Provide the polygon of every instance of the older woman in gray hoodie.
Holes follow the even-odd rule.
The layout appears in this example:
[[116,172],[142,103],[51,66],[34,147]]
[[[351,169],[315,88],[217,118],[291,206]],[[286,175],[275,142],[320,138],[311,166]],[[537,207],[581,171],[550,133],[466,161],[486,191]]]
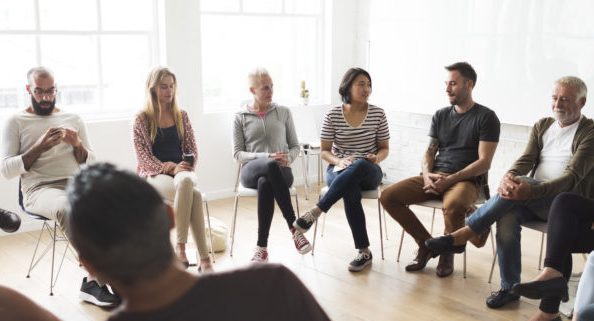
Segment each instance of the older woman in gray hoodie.
[[299,253],[305,254],[311,251],[311,245],[302,233],[293,228],[293,223],[296,219],[290,196],[289,188],[294,181],[290,165],[298,155],[300,149],[291,113],[287,107],[280,106],[272,102],[273,90],[273,82],[268,72],[262,68],[258,68],[248,74],[250,90],[253,96],[253,101],[241,107],[240,111],[235,114],[233,129],[233,157],[242,164],[240,175],[240,182],[244,187],[258,189],[258,240],[252,262],[261,263],[268,261],[267,243],[274,210],[275,199],[291,233],[295,246]]

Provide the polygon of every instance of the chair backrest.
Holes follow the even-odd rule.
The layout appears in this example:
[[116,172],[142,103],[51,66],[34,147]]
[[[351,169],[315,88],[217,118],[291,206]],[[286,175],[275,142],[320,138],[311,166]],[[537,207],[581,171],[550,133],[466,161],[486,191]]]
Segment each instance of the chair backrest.
[[490,189],[488,183],[488,172],[485,173],[477,177],[477,182],[478,184],[483,197],[484,197],[485,201],[490,199]]
[[26,211],[23,204],[23,196],[21,188],[22,184],[21,183],[21,179],[19,179],[18,194],[18,203],[22,210],[26,212]]

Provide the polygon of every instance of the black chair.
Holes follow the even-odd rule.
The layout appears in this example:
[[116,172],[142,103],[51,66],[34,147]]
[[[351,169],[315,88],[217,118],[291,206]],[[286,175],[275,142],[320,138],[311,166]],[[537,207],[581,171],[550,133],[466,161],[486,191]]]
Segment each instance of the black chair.
[[[42,228],[40,232],[26,277],[30,279],[30,274],[40,261],[51,248],[52,255],[52,259],[50,281],[50,296],[53,296],[53,289],[56,283],[69,245],[69,241],[64,233],[59,227],[57,222],[41,215],[30,212],[26,210],[23,204],[23,195],[21,189],[21,182],[19,179],[19,184],[18,195],[19,205],[24,212],[33,218],[42,221]],[[66,242],[60,263],[56,272],[55,269],[55,262],[56,242]],[[51,241],[45,248],[41,255],[38,256],[36,261],[37,251],[44,231],[47,231],[51,239]]]

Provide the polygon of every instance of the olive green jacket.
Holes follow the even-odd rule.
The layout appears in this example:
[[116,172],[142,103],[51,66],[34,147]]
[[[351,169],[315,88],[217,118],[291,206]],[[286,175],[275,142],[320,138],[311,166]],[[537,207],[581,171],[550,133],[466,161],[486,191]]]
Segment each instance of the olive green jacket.
[[[531,198],[553,197],[562,192],[573,192],[589,198],[594,198],[594,121],[584,116],[580,120],[572,144],[572,157],[568,165],[562,175],[556,178],[531,187]],[[538,166],[540,158],[540,153],[543,147],[543,133],[557,120],[549,117],[541,119],[533,126],[528,143],[522,156],[514,163],[509,172],[516,176],[523,175],[527,175]]]

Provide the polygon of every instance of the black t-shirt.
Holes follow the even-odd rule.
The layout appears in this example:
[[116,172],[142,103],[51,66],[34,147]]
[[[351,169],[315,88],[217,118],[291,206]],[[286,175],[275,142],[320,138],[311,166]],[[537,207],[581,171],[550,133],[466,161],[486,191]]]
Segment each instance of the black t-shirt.
[[437,139],[439,143],[438,152],[434,163],[433,172],[455,173],[478,159],[478,149],[479,141],[498,142],[500,133],[500,123],[498,118],[494,112],[486,107],[475,103],[474,107],[465,113],[457,113],[454,106],[446,107],[438,110],[433,116],[429,136]]
[[296,276],[284,266],[275,264],[263,264],[244,269],[220,273],[208,274],[200,277],[193,287],[177,301],[162,309],[141,313],[116,312],[107,321],[192,321],[197,320],[220,321],[282,321],[330,320],[313,296]]
[[176,126],[175,125],[170,127],[164,128],[158,128],[156,137],[154,142],[152,146],[152,152],[154,156],[162,162],[167,162],[180,163],[182,160],[182,154],[181,141],[178,134]]

